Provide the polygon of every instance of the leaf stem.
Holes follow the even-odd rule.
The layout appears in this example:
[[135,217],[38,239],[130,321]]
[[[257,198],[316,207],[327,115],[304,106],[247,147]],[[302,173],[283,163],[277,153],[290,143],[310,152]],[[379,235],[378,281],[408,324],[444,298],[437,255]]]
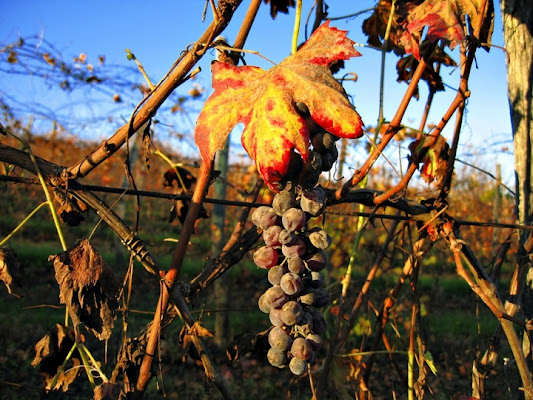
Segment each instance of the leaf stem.
[[139,70],[143,76],[147,83],[150,89],[150,91],[154,91],[155,87],[148,76],[143,66],[138,60],[135,56],[130,50],[131,49],[126,49],[127,57],[129,60],[133,60],[137,65]]
[[24,148],[27,152],[33,164],[40,183],[43,189],[46,199],[46,201],[49,206],[57,233],[64,252],[68,249],[62,231],[52,198],[49,191],[36,159],[33,153],[29,144],[21,138],[13,133],[8,131],[4,131],[6,132],[20,142]]
[[72,346],[69,352],[65,358],[59,370],[54,377],[50,385],[50,390],[54,390],[60,375],[64,372],[67,363],[70,359],[71,358],[73,353],[76,349],[78,345],[76,341]]
[[38,205],[31,213],[27,215],[21,223],[15,228],[14,228],[12,232],[1,241],[0,242],[0,247],[1,247],[11,239],[23,226],[31,217],[37,213],[37,211],[41,209],[42,207],[47,205],[48,203],[45,201]]
[[294,24],[293,33],[292,39],[291,54],[295,54],[297,52],[298,48],[298,39],[301,20],[301,16],[302,4],[303,0],[297,0],[295,16],[295,20]]
[[396,0],[392,0],[391,8],[387,24],[385,35],[383,40],[383,44],[381,50],[381,66],[380,89],[379,110],[378,123],[378,127],[377,127],[374,140],[377,141],[378,134],[381,127],[384,121],[383,102],[384,104],[384,91],[385,69],[386,54],[388,50],[388,39],[389,37],[395,10],[395,6]]

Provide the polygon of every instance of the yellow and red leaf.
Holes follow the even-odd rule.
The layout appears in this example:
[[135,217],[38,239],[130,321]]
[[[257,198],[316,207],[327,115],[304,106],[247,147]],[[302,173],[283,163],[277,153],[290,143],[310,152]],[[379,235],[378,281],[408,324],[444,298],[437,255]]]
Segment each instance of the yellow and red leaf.
[[309,132],[303,117],[299,114],[295,106],[299,101],[308,107],[312,119],[324,129],[339,137],[356,138],[362,135],[363,122],[348,99],[342,87],[333,76],[329,68],[331,63],[361,55],[353,48],[354,42],[346,37],[346,32],[329,26],[327,22],[318,28],[298,52],[288,57],[279,64],[266,71],[258,67],[237,67],[230,64],[217,62],[212,67],[214,93],[207,100],[199,116],[195,131],[195,139],[204,162],[211,162],[216,152],[224,147],[228,135],[239,122],[245,125],[241,142],[251,158],[255,160],[258,170],[269,187],[276,191],[276,185],[287,172],[290,156],[293,150],[300,154],[303,160],[307,159],[309,144]]

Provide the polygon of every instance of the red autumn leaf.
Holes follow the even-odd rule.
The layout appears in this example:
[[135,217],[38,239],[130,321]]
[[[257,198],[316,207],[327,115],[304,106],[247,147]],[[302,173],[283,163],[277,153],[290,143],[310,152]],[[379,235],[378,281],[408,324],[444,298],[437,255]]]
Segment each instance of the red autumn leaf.
[[[419,45],[420,41],[419,37],[422,30],[427,26],[427,39],[431,41],[444,40],[452,50],[457,44],[466,39],[465,33],[461,19],[462,15],[468,15],[472,26],[475,27],[483,16],[481,8],[483,0],[426,0],[413,8],[407,15],[407,23],[406,30],[400,40],[403,45],[406,53],[411,53],[418,59],[420,59]],[[490,42],[490,38],[492,31],[492,21],[490,21],[483,26],[479,40],[484,43]],[[489,1],[489,14],[493,9],[492,1]]]
[[276,190],[276,185],[287,172],[291,151],[296,150],[306,161],[309,147],[309,132],[303,117],[299,114],[295,106],[297,102],[304,103],[310,111],[312,119],[324,129],[339,137],[356,138],[361,136],[363,123],[338,82],[334,78],[329,68],[330,63],[361,55],[353,48],[354,42],[346,37],[346,31],[330,28],[327,21],[314,33],[298,52],[266,71],[258,67],[246,66],[237,67],[226,63],[214,63],[212,67],[214,92],[207,101],[198,119],[195,131],[195,139],[204,162],[211,162],[216,152],[222,149],[231,130],[239,123],[244,123],[245,127],[242,136],[242,144],[256,164],[261,175],[271,189]]

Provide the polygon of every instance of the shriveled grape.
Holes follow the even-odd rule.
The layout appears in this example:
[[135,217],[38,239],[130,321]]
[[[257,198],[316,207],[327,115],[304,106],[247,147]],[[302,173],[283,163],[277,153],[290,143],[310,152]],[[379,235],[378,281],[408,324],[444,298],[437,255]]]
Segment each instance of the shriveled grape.
[[273,247],[277,246],[281,246],[281,244],[279,240],[279,236],[280,232],[284,229],[282,227],[278,225],[274,225],[263,231],[263,239],[265,243],[265,245]]
[[289,271],[296,274],[300,274],[304,272],[306,268],[303,259],[299,257],[291,257],[293,258],[288,258],[287,265]]
[[275,265],[275,266],[269,269],[268,272],[268,281],[273,285],[279,285],[282,277],[288,270],[286,266],[279,265]]
[[272,203],[272,207],[278,216],[282,216],[288,209],[293,207],[293,195],[288,191],[281,191],[275,195]]
[[289,363],[289,368],[294,375],[300,375],[304,374],[307,370],[308,368],[306,360],[304,360],[297,358],[292,358],[290,362]]
[[294,241],[293,243],[285,244],[287,245],[282,245],[282,252],[284,256],[289,258],[300,257],[304,255],[306,250],[306,248],[305,244],[302,239],[301,240],[298,236]]
[[328,291],[324,288],[318,288],[313,290],[315,290],[315,297],[313,305],[314,306],[318,308],[324,307],[325,305],[329,304],[330,300],[330,295]]
[[313,319],[313,328],[314,332],[320,335],[324,334],[326,332],[327,328],[327,323],[323,315],[323,314],[316,310],[311,309],[309,312],[311,315]]
[[302,210],[312,215],[313,216],[317,216],[322,213],[325,206],[325,202],[326,198],[325,193],[323,189],[318,187],[311,190],[304,192],[300,200],[300,205]]
[[283,366],[286,363],[287,359],[286,352],[274,347],[271,347],[267,353],[267,358],[269,362],[272,366],[279,367]]
[[262,297],[264,296],[263,302],[265,303],[265,306],[269,308],[269,312],[273,308],[280,308],[289,300],[288,296],[282,289],[280,285],[275,285],[266,290]]
[[290,352],[295,357],[304,360],[309,360],[312,356],[313,351],[310,344],[306,339],[302,337],[298,337],[293,341]]
[[260,310],[264,313],[269,313],[271,308],[270,303],[269,304],[266,300],[265,293],[263,293],[258,300],[258,305]]
[[282,317],[282,311],[283,310],[279,309],[272,308],[269,313],[269,317],[270,321],[273,326],[280,327],[284,326],[284,323]]
[[302,318],[303,310],[302,306],[298,302],[294,301],[289,301],[283,305],[282,309],[281,318],[285,325],[292,326],[298,324]]
[[311,346],[312,349],[316,351],[320,349],[323,345],[323,338],[315,332],[310,332],[306,337],[306,339]]
[[331,245],[332,239],[326,231],[318,227],[316,227],[309,231],[309,239],[312,245],[318,249],[322,250],[326,249]]
[[281,277],[280,286],[284,293],[290,296],[295,295],[302,290],[302,280],[300,276],[291,272],[288,272]]
[[253,256],[254,263],[261,268],[268,269],[272,267],[277,264],[279,256],[278,255],[277,250],[272,247],[268,246],[263,246],[256,250]]
[[306,221],[306,217],[304,212],[300,209],[296,208],[290,208],[282,215],[282,223],[284,228],[289,231],[292,232],[301,230],[305,225]]
[[268,207],[268,211],[265,211],[260,217],[259,222],[259,226],[261,229],[265,230],[280,223],[280,218],[275,212],[272,208]]
[[254,210],[251,216],[252,220],[253,223],[259,228],[261,228],[261,224],[260,221],[263,214],[268,213],[270,212],[271,208],[267,206],[260,206]]
[[294,232],[291,232],[285,229],[283,229],[279,234],[278,239],[281,245],[285,245],[292,244],[296,240],[297,236]]
[[278,349],[283,351],[287,351],[290,349],[293,340],[289,334],[282,327],[274,326],[270,331],[268,335],[268,339],[270,346]]
[[326,267],[327,263],[327,257],[324,252],[320,250],[316,253],[304,261],[306,261],[307,268],[311,271],[313,271],[317,272],[322,270]]

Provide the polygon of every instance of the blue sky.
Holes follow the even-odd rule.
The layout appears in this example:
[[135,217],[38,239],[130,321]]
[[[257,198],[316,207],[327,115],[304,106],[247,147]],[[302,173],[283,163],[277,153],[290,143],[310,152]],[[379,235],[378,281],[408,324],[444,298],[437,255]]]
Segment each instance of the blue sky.
[[[22,37],[39,34],[55,45],[66,57],[74,57],[82,52],[87,54],[89,61],[96,62],[98,55],[106,55],[106,63],[129,65],[124,50],[129,47],[143,64],[153,81],[157,82],[167,71],[183,49],[198,38],[212,19],[209,9],[205,23],[201,21],[205,0],[163,0],[151,2],[133,0],[126,2],[97,0],[89,2],[58,0],[45,2],[34,0],[3,0],[0,6],[0,44],[4,45]],[[494,172],[495,159],[504,164],[504,177],[507,182],[512,178],[512,156],[498,153],[502,146],[489,144],[502,141],[511,148],[511,132],[506,87],[505,57],[503,52],[493,48],[489,54],[479,49],[476,60],[478,68],[473,70],[470,81],[471,97],[468,102],[465,124],[461,143],[472,146],[473,152],[481,153],[468,159]],[[378,114],[378,101],[380,54],[373,49],[358,47],[363,56],[347,62],[345,72],[357,72],[358,81],[345,86],[367,126],[375,125]],[[280,61],[289,54],[294,12],[289,15],[279,14],[275,21],[270,18],[268,6],[263,5],[244,48],[258,51],[274,61]],[[395,64],[398,57],[390,54],[386,68],[387,78],[385,88],[385,118],[392,118],[406,86],[396,82]],[[48,96],[43,86],[31,80],[22,81],[17,79],[0,81],[0,90],[32,100],[39,96]],[[356,2],[342,1],[330,1],[330,17],[345,15],[373,6],[375,1],[360,0]],[[359,43],[365,43],[366,39],[361,30],[361,25],[368,14],[353,19],[333,21],[332,25],[349,31],[349,37]],[[447,89],[444,93],[437,94],[429,122],[437,122],[454,97],[454,90]],[[422,83],[420,100],[412,103],[403,122],[417,127],[425,101],[426,87]],[[224,35],[229,43],[233,42],[249,2],[244,0]],[[209,62],[215,57],[214,52],[204,57],[200,64],[202,71],[197,80],[209,90],[210,84]],[[458,87],[459,71],[444,67],[442,75],[446,83],[453,88]],[[503,45],[499,13],[497,13],[493,39],[494,44]],[[256,56],[250,54],[245,57],[248,64],[269,68],[268,63]],[[54,93],[48,101],[51,106],[66,107],[59,102],[69,100],[62,94]],[[304,21],[313,0],[304,0]],[[108,132],[100,130],[98,138],[111,134],[115,128],[111,125]],[[447,129],[443,134],[451,140],[451,130]],[[452,54],[456,61],[460,58],[455,50]]]

